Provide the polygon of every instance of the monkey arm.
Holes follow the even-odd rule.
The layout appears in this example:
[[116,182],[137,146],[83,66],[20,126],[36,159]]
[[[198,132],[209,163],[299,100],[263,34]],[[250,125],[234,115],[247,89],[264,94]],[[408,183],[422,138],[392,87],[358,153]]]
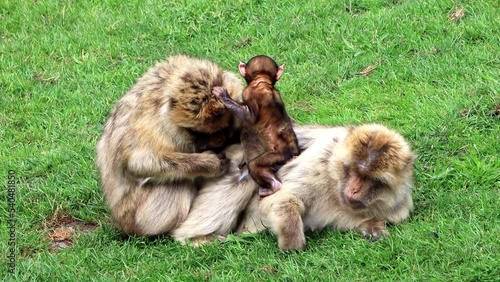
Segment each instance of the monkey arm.
[[229,95],[227,91],[224,87],[214,87],[212,92],[225,106],[225,107],[231,111],[241,119],[245,123],[250,124],[254,124],[256,120],[256,114],[251,111],[247,105],[242,105],[232,99]]
[[158,155],[145,150],[137,150],[129,158],[126,167],[130,173],[136,177],[145,178],[151,178],[161,180],[186,179],[192,179],[200,176],[207,177],[214,177],[222,175],[227,171],[229,164],[229,160],[224,158],[220,158],[215,154],[210,152],[198,153],[190,153],[168,152]]
[[302,216],[305,210],[304,203],[287,189],[281,189],[281,190],[272,195],[262,199],[260,206],[260,211],[270,223],[270,228],[278,236],[278,243],[281,250],[298,250],[306,248],[306,241],[304,231],[304,226]]
[[254,124],[256,120],[256,115],[250,110],[248,106],[239,104],[235,101],[233,100],[229,97],[226,98],[228,99],[225,99],[221,100],[227,108],[231,111],[237,116],[245,123],[250,124]]

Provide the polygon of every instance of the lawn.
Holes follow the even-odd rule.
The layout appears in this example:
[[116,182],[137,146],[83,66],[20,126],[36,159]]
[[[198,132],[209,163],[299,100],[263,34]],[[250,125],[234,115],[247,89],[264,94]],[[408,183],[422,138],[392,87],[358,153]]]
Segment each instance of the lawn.
[[[275,281],[500,281],[500,2],[495,0],[431,1],[408,0],[210,1],[54,1],[1,0],[0,5],[0,170],[3,184],[0,194],[0,247],[0,279],[24,281]],[[277,84],[290,114],[300,124],[346,125],[373,122],[385,124],[399,131],[409,140],[418,156],[415,166],[414,212],[408,221],[389,227],[390,237],[374,243],[367,242],[356,232],[325,231],[309,234],[307,251],[288,253],[279,251],[275,237],[269,233],[235,237],[200,249],[182,246],[167,237],[124,239],[112,226],[101,192],[95,162],[95,147],[110,109],[136,79],[157,61],[179,53],[211,59],[227,69],[237,72],[237,63],[259,54],[267,54],[286,66],[285,73]],[[15,254],[15,268],[8,263]],[[12,254],[10,248],[15,234],[15,247]]]

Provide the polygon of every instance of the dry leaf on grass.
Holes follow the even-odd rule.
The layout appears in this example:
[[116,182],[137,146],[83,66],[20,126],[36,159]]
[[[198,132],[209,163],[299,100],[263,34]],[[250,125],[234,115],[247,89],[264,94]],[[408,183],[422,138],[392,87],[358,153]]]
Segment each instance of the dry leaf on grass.
[[278,271],[278,270],[270,266],[263,266],[259,269],[261,270],[269,273],[277,273]]
[[375,65],[371,65],[371,66],[366,67],[364,70],[359,73],[358,74],[362,76],[368,76],[379,66]]
[[498,116],[496,117],[500,116],[500,104],[496,104],[494,109],[493,116]]
[[462,7],[461,7],[454,12],[448,16],[448,19],[452,21],[457,21],[463,17],[465,13],[465,9]]
[[251,43],[252,39],[251,37],[248,37],[246,38],[237,44],[237,47],[240,48],[245,46]]

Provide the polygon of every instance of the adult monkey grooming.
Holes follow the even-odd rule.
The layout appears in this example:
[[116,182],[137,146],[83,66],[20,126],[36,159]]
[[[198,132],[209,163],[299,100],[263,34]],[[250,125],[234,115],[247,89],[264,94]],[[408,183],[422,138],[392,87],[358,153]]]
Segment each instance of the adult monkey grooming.
[[101,138],[97,146],[97,164],[100,171],[103,192],[117,228],[127,234],[134,235],[153,235],[167,233],[184,221],[198,192],[200,179],[220,176],[228,170],[229,160],[208,150],[219,150],[227,146],[233,133],[238,126],[230,112],[210,93],[214,86],[224,86],[233,99],[240,100],[243,89],[241,81],[235,74],[225,71],[215,63],[186,56],[178,55],[159,63],[140,78],[134,86],[119,100],[109,116]]
[[[281,189],[272,195],[260,200],[254,195],[236,232],[258,232],[269,227],[277,236],[280,249],[285,250],[305,249],[306,243],[304,233],[305,229],[337,228],[343,230],[355,229],[361,231],[367,239],[374,240],[389,235],[384,226],[386,222],[397,223],[407,218],[413,206],[411,193],[414,156],[408,144],[401,135],[382,125],[371,124],[352,127],[339,127],[335,128],[299,126],[295,127],[301,149],[305,149],[300,155],[283,166],[277,173],[283,184]],[[213,235],[223,236],[234,230],[239,205],[244,205],[244,191],[253,191],[255,184],[247,177],[242,179],[238,178],[239,173],[233,160],[231,168],[223,178],[205,186],[196,199],[188,217],[172,234],[180,242],[193,238],[203,238],[207,241],[213,239]],[[227,155],[231,158],[241,158],[241,150],[235,150],[233,145],[228,150]]]
[[248,84],[243,93],[243,105],[230,98],[226,90],[222,87],[214,87],[213,94],[219,98],[227,108],[234,112],[243,122],[240,140],[244,150],[245,162],[252,177],[260,186],[259,196],[264,197],[272,194],[280,189],[281,183],[275,176],[276,171],[290,159],[299,154],[298,142],[292,126],[292,121],[286,112],[285,107],[279,92],[274,85],[280,78],[284,70],[284,65],[278,66],[274,60],[269,57],[261,55],[252,58],[246,63],[240,62],[239,68],[240,74],[244,77]]

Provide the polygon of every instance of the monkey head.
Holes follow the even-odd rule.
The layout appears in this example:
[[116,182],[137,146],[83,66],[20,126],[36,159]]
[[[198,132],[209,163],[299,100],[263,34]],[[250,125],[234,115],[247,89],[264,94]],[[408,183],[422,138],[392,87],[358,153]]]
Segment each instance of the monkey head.
[[[242,89],[234,86],[234,81],[239,81],[235,76],[220,72],[214,79],[207,76],[208,70],[199,74],[193,71],[184,74],[180,79],[180,83],[172,91],[172,95],[169,102],[169,114],[172,120],[181,127],[195,131],[210,134],[231,126],[233,121],[233,116],[231,112],[225,108],[224,104],[211,94],[211,91],[214,86],[221,86],[225,84],[229,94],[233,99],[240,100],[241,92]],[[233,84],[229,83],[227,79],[233,79]]]
[[271,58],[267,56],[263,55],[252,57],[246,64],[242,62],[239,63],[239,69],[240,73],[245,79],[249,83],[258,75],[264,75],[268,76],[271,80],[273,85],[280,78],[283,73],[284,69],[284,65],[278,66],[276,62]]
[[399,204],[408,193],[406,185],[412,176],[414,156],[408,144],[400,134],[381,125],[369,124],[352,128],[344,143],[338,149],[338,153],[341,157],[341,162],[337,164],[336,170],[340,175],[339,179],[344,179],[340,182],[339,197],[344,204],[354,210],[372,209],[377,210],[387,210]]

